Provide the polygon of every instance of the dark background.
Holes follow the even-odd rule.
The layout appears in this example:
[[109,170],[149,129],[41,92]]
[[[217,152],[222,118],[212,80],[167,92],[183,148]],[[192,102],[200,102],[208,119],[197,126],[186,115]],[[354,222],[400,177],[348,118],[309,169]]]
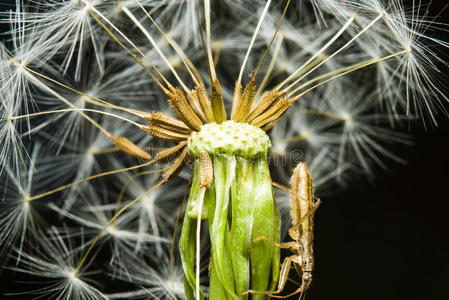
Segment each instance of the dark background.
[[[307,299],[449,299],[449,220],[448,211],[449,189],[448,174],[449,166],[448,147],[446,141],[449,136],[449,120],[441,115],[438,127],[425,131],[420,124],[412,125],[410,131],[416,138],[414,147],[397,146],[393,151],[408,161],[408,165],[401,165],[391,162],[387,171],[378,170],[375,182],[369,185],[365,180],[357,180],[349,190],[324,198],[315,218],[315,257],[316,261],[313,283],[307,294]],[[24,278],[7,271],[0,274],[0,299],[28,299],[21,296],[1,296],[4,291],[15,292]],[[449,24],[449,14],[446,1],[433,1],[429,15],[440,15],[438,21]],[[439,36],[448,42],[449,34],[439,31]],[[6,1],[2,0],[0,8],[4,9]],[[14,291],[9,288],[13,283]]]
[[[425,131],[420,124],[413,124],[409,131],[415,138],[415,145],[411,147],[398,146],[393,151],[408,161],[407,166],[391,163],[387,171],[378,171],[375,182],[371,185],[358,183],[350,189],[331,197],[325,198],[315,217],[315,253],[316,263],[313,286],[309,294],[309,299],[449,299],[449,192],[449,161],[448,152],[449,122],[446,116],[440,115],[438,127]],[[449,25],[448,1],[433,1],[429,13],[430,17],[440,15],[436,20]],[[445,41],[449,41],[449,32],[439,31],[434,35]],[[444,59],[448,61],[449,49],[446,49]],[[449,81],[446,77],[445,86],[449,87]]]
[[449,135],[449,121],[442,120],[439,128],[429,132],[419,131],[416,137],[416,146],[405,149],[397,149],[408,162],[407,166],[391,164],[388,171],[377,175],[374,186],[355,186],[350,190],[325,199],[316,216],[315,221],[316,238],[315,242],[316,264],[314,275],[314,286],[310,293],[313,299],[449,299],[448,281],[449,277],[449,248],[448,195],[447,191],[449,163],[446,140]]

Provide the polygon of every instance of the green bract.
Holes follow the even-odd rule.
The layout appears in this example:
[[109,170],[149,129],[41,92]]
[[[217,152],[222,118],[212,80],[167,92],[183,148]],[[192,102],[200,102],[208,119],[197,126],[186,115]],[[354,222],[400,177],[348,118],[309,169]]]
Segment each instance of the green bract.
[[[269,173],[267,157],[271,144],[269,139],[263,130],[248,124],[227,121],[219,125],[212,123],[203,125],[201,131],[192,133],[188,140],[188,150],[190,155],[197,158],[201,151],[208,151],[213,163],[214,175],[213,183],[205,192],[204,200],[205,206],[202,210],[202,218],[208,220],[211,250],[209,299],[248,299],[248,295],[241,295],[249,289],[264,291],[275,289],[279,275],[279,249],[271,243],[263,240],[254,242],[255,239],[262,236],[271,241],[279,243],[279,219]],[[200,164],[198,158],[194,165],[194,174],[181,235],[180,249],[185,275],[185,291],[188,299],[194,299],[195,283],[195,262],[196,228],[200,195],[199,176]],[[251,299],[265,299],[266,295],[253,295]]]

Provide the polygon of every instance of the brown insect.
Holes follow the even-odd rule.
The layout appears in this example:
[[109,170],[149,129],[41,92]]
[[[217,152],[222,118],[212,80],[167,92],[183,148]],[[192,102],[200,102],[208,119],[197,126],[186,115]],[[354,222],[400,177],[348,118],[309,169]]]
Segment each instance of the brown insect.
[[[289,230],[289,235],[293,241],[280,244],[274,243],[277,247],[285,249],[290,249],[294,254],[284,259],[280,273],[278,287],[276,291],[260,291],[248,290],[243,294],[265,294],[275,298],[286,298],[296,294],[305,292],[310,286],[312,279],[312,273],[314,265],[313,250],[313,220],[314,214],[321,202],[318,198],[315,198],[313,180],[305,163],[299,163],[294,170],[291,180],[291,213],[292,225]],[[292,262],[296,269],[300,269],[302,274],[302,282],[299,288],[293,292],[287,295],[276,295],[283,291],[289,274]],[[273,242],[264,237],[258,237],[255,242],[263,240],[273,243]]]

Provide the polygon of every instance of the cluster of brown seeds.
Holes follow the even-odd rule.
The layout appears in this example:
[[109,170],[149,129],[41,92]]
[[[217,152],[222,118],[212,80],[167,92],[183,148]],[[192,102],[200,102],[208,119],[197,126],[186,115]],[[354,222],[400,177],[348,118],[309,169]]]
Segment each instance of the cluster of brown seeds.
[[[179,172],[191,160],[186,150],[187,140],[192,132],[199,132],[204,123],[212,123],[221,124],[227,120],[227,116],[219,82],[216,78],[212,83],[209,97],[203,84],[198,84],[187,96],[178,88],[171,87],[170,91],[166,90],[168,102],[178,119],[166,115],[160,112],[154,112],[148,115],[145,119],[149,121],[149,126],[144,128],[150,135],[164,140],[178,142],[175,146],[159,153],[155,158],[160,162],[169,162],[173,160],[174,164],[164,173],[164,178],[168,180]],[[283,97],[286,92],[273,90],[264,93],[256,104],[255,100],[255,73],[243,91],[240,83],[236,82],[230,120],[239,123],[246,123],[267,131],[273,127],[276,121],[290,106],[293,101]]]

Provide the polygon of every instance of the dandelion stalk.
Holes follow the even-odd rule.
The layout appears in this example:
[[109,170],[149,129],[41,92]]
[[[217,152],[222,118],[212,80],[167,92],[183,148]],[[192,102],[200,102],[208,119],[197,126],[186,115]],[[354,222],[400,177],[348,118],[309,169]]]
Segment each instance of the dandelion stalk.
[[[279,242],[279,219],[269,175],[267,157],[271,144],[264,131],[252,126],[228,121],[219,125],[212,123],[203,126],[201,131],[189,137],[188,147],[190,155],[197,158],[194,167],[194,175],[180,240],[181,255],[186,276],[186,293],[193,300],[193,291],[198,283],[194,280],[194,259],[191,257],[195,251],[195,219],[208,219],[211,241],[211,274],[209,295],[210,299],[248,299],[243,293],[249,289],[251,283],[252,289],[265,290],[276,285],[279,269],[279,251],[270,244],[254,243],[254,239],[261,236]],[[212,158],[214,174],[212,183],[205,193],[200,192],[200,169],[199,154],[205,150]],[[200,214],[203,197],[208,212]],[[262,299],[263,295],[253,296]]]

